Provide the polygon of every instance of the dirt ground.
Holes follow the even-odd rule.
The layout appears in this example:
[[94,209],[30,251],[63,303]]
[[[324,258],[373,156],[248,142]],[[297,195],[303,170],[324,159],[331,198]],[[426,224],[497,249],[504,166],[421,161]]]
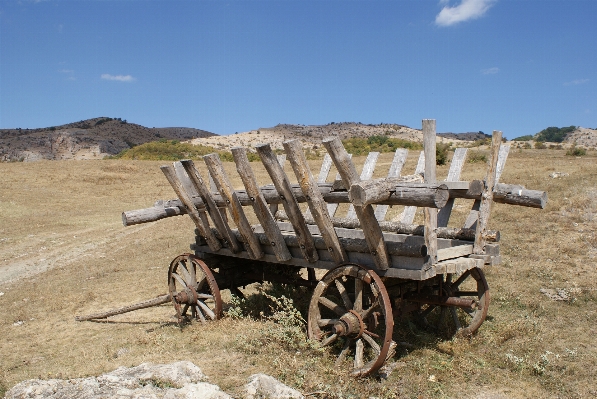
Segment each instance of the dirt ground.
[[[548,207],[542,210],[496,204],[489,227],[501,231],[502,265],[485,270],[492,298],[488,319],[471,339],[439,339],[417,329],[411,322],[397,321],[394,340],[409,343],[399,349],[391,364],[396,367],[389,377],[356,380],[333,366],[333,358],[324,352],[286,347],[275,341],[262,341],[272,323],[260,320],[225,318],[214,323],[179,326],[173,318],[173,307],[166,305],[111,318],[106,322],[75,322],[74,316],[113,308],[156,296],[167,291],[167,269],[171,259],[188,250],[194,238],[192,221],[186,215],[126,228],[121,225],[121,211],[149,207],[155,200],[175,198],[172,190],[158,168],[163,163],[146,161],[45,161],[30,163],[0,163],[0,376],[0,394],[21,380],[33,378],[72,378],[99,374],[123,366],[133,366],[145,362],[193,361],[215,382],[233,395],[252,373],[265,372],[315,398],[405,397],[422,398],[585,398],[596,397],[597,357],[597,269],[594,262],[597,254],[597,155],[593,150],[583,157],[571,157],[558,150],[512,150],[501,181],[549,192]],[[483,178],[483,164],[465,164],[463,179]],[[384,176],[391,161],[391,154],[382,154],[375,177]],[[462,221],[471,203],[458,201],[456,210]],[[403,174],[411,174],[416,157],[411,155]],[[438,178],[446,177],[447,166],[438,170]],[[234,164],[225,164],[233,176]],[[361,166],[365,157],[358,157],[355,162]],[[549,177],[554,172],[563,172],[558,178]],[[314,171],[322,161],[312,161]],[[401,210],[393,208],[390,217]],[[263,172],[258,178],[266,183]]]

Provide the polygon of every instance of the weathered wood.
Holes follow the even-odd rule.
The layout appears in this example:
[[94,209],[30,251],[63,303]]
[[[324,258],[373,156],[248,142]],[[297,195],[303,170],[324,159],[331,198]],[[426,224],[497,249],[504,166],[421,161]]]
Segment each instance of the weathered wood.
[[329,252],[334,260],[338,263],[346,262],[348,259],[345,249],[340,243],[334,229],[331,218],[327,210],[327,206],[310,170],[299,140],[290,140],[283,143],[286,153],[299,183],[308,203],[309,209],[320,231]]
[[[331,169],[332,163],[331,157],[326,153],[324,156],[320,170],[317,180],[317,183],[325,183]],[[305,213],[305,217],[311,216],[311,212],[308,208]],[[329,212],[329,207],[328,209],[328,214]]]
[[485,180],[486,182],[486,189],[483,194],[481,199],[481,203],[479,211],[479,216],[476,228],[476,232],[474,246],[474,254],[480,254],[484,253],[484,249],[486,242],[484,234],[487,229],[488,220],[490,215],[490,211],[493,200],[493,192],[497,174],[498,157],[501,143],[502,133],[501,131],[493,131],[491,150],[489,165]]
[[[416,206],[406,206],[399,218],[400,222],[407,224],[412,224],[414,220],[417,208]],[[425,171],[425,152],[421,150],[418,160],[417,165],[415,170],[415,174],[423,174]]]
[[298,239],[301,243],[301,249],[306,260],[313,262],[318,261],[318,255],[313,243],[313,239],[309,231],[306,227],[303,214],[302,214],[297,201],[293,194],[293,191],[289,180],[275,156],[269,144],[258,144],[256,149],[266,170],[270,176],[276,189],[280,194],[284,208],[290,219]]
[[184,208],[191,218],[196,226],[200,234],[206,241],[209,247],[213,251],[218,251],[222,246],[219,240],[215,237],[210,228],[206,217],[202,217],[201,213],[205,214],[205,211],[199,212],[195,206],[191,198],[176,175],[176,172],[173,166],[169,165],[165,165],[160,168],[182,203],[184,204]]
[[[408,154],[408,150],[403,148],[398,148],[395,152],[387,177],[390,178],[395,177],[399,177],[402,169],[406,160]],[[378,205],[375,209],[375,215],[377,220],[383,221],[387,213],[389,206],[387,205]]]
[[170,302],[171,298],[169,294],[164,294],[155,298],[143,301],[138,303],[115,309],[104,312],[95,313],[84,316],[76,316],[75,319],[77,321],[84,321],[91,320],[104,319],[111,316],[122,314],[133,311],[156,306]]
[[277,258],[280,261],[285,261],[290,259],[291,255],[284,241],[284,239],[268,207],[268,205],[262,193],[257,184],[256,179],[247,157],[246,148],[242,147],[233,147],[231,150],[237,171],[245,187],[247,194],[252,202],[254,211],[265,232]]
[[[382,231],[403,234],[422,236],[424,235],[424,226],[411,224],[407,225],[400,222],[386,221],[379,221],[379,225]],[[474,241],[475,235],[475,230],[462,228],[438,227],[437,232],[438,238],[447,239],[455,239],[467,241]],[[361,225],[358,219],[332,218],[333,226],[337,228],[356,229],[360,229]],[[496,242],[500,241],[500,231],[488,230],[485,234],[485,239],[489,242]],[[278,211],[276,215],[276,219],[281,220],[288,220],[287,215],[282,211]],[[306,224],[312,225],[315,224],[314,219],[305,217]]]
[[[436,121],[433,119],[426,119],[422,121],[425,160],[424,182],[430,184],[436,182]],[[424,210],[425,242],[428,250],[428,254],[431,264],[437,263],[437,208],[425,207]]]
[[[373,208],[370,204],[363,207],[355,206],[356,215],[361,224],[363,230],[372,255],[373,255],[377,268],[381,270],[386,270],[390,267],[391,263],[383,237],[383,234],[375,217]],[[352,163],[348,154],[342,144],[339,138],[329,138],[323,140],[323,144],[330,155],[346,186],[350,186],[360,180],[353,163]]]
[[[451,161],[450,167],[446,181],[459,181],[461,173],[466,158],[467,148],[457,148],[455,151]],[[455,199],[454,197],[450,197],[450,198],[444,207],[442,207],[438,213],[438,227],[447,227],[449,220],[453,207]]]
[[217,206],[208,187],[205,185],[201,177],[192,160],[182,160],[180,162],[196,192],[201,196],[206,205],[206,209],[212,220],[216,228],[234,253],[238,252],[243,249],[241,245],[236,238],[232,233],[228,224],[222,216],[220,210]]
[[203,159],[211,174],[222,197],[225,201],[228,208],[235,223],[242,235],[246,250],[251,258],[255,259],[259,259],[263,257],[263,251],[258,239],[254,235],[250,224],[242,208],[242,206],[224,169],[218,154],[213,153],[204,156]]
[[469,255],[473,253],[473,245],[459,245],[453,247],[441,249],[437,251],[438,262],[444,260],[457,258]]
[[510,144],[501,144],[500,146],[498,158],[498,162],[496,166],[496,173],[495,184],[498,184],[500,180],[502,172],[503,172],[509,152],[510,148]]
[[[361,181],[366,181],[371,179],[380,153],[378,152],[370,152],[367,157],[364,164],[363,169],[360,176]],[[346,218],[352,219],[356,218],[356,215],[353,204],[351,204],[346,214]]]
[[354,205],[363,206],[389,200],[392,197],[403,205],[409,205],[439,208],[443,207],[449,198],[449,193],[447,185],[437,184],[431,184],[411,182],[404,178],[385,178],[366,181],[362,181],[352,185],[349,191],[349,198]]
[[[280,165],[283,170],[285,165],[286,159],[286,154],[278,154],[277,157],[278,162]],[[270,211],[272,215],[275,215],[278,209],[278,204],[274,203],[270,203]]]
[[[326,200],[326,202],[328,202],[328,212],[332,218],[333,217],[334,217],[338,207],[338,203],[330,203],[330,202]],[[335,182],[336,181],[342,180],[340,173],[337,171],[335,178]],[[352,157],[352,154],[348,154],[349,159],[353,158]]]
[[[515,185],[499,184],[495,185],[494,196],[494,202],[544,209],[547,199],[547,193],[543,191],[529,190],[522,186]],[[168,217],[187,214],[181,201],[176,199],[161,201],[152,207],[143,209],[126,211],[122,213],[123,226],[127,226],[156,221]],[[350,203],[348,192],[344,191],[333,191],[332,187],[334,183],[319,183],[319,189],[328,205],[337,205],[337,203]],[[475,180],[469,183],[476,186],[471,191],[460,189],[450,189],[451,182],[442,182],[448,186],[450,198],[466,198],[470,199],[481,198],[481,194],[477,192],[476,185],[484,186],[482,181]],[[282,202],[278,193],[274,186],[261,186],[260,190],[268,204],[278,204]],[[253,206],[249,195],[243,190],[237,190],[236,195],[243,206]],[[292,192],[299,203],[307,201],[298,184],[292,184]],[[211,193],[218,208],[226,207],[226,202],[219,193]],[[192,201],[197,208],[204,208],[205,204],[200,197],[193,197]],[[391,196],[388,200],[377,204],[400,205],[400,201]],[[462,182],[456,182],[459,186]],[[476,221],[476,213],[473,220]]]

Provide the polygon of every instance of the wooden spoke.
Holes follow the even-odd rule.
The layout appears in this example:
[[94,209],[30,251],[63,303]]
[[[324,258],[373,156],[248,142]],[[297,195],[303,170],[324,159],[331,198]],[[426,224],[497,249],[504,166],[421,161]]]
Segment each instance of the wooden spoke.
[[319,327],[331,326],[339,321],[339,319],[319,319],[318,322]]
[[186,315],[187,309],[188,311],[189,305],[187,304],[185,304],[183,309],[181,313],[182,313],[183,316]]
[[190,266],[189,271],[191,275],[191,280],[193,283],[197,281],[196,269],[195,264],[191,261],[193,260],[188,258],[188,263]]
[[202,310],[213,320],[216,320],[216,316],[214,312],[204,303],[202,301],[198,300],[197,303]]
[[354,363],[354,368],[357,369],[361,369],[364,365],[363,359],[364,351],[364,345],[362,339],[358,339],[356,342],[355,354]]
[[343,308],[332,301],[324,297],[321,297],[318,299],[320,304],[333,311],[340,316],[344,315],[347,311]]
[[198,293],[197,296],[199,299],[213,299],[214,297],[212,295],[208,294]]
[[336,367],[339,367],[346,357],[350,350],[351,342],[352,344],[351,339],[346,339],[343,348],[338,356],[336,361],[335,364]]
[[357,312],[361,312],[363,308],[363,281],[359,279],[355,279],[355,297],[354,310]]
[[340,281],[340,280],[336,279],[335,281],[334,279],[337,288],[340,294],[346,309],[351,309],[353,308],[353,304],[349,297],[347,292],[344,286]]
[[198,306],[194,306],[195,311],[197,316],[198,316],[201,321],[201,322],[205,323],[206,321],[206,320],[199,307]]
[[195,281],[193,281],[191,274],[187,268],[187,267],[183,261],[178,262],[178,263],[180,267],[178,269],[182,275],[187,286],[193,286]]
[[322,341],[321,344],[322,346],[326,346],[335,341],[338,337],[338,335],[336,334],[332,334],[332,335]]
[[[343,362],[350,352],[354,354],[354,361],[350,362],[353,376],[365,376],[375,372],[382,366],[390,354],[393,328],[393,318],[390,300],[381,278],[373,271],[351,263],[338,266],[327,273],[316,287],[309,307],[308,324],[308,338],[317,340],[330,351],[337,352],[336,367],[343,367],[349,362]],[[339,345],[330,345],[339,340],[343,341],[343,347],[339,351]]]
[[471,271],[469,270],[468,270],[462,274],[455,282],[451,284],[451,287],[455,290],[459,287],[461,283],[465,281],[470,275]]
[[187,285],[186,281],[180,276],[176,273],[172,273],[172,277],[177,280],[182,287],[184,289]]

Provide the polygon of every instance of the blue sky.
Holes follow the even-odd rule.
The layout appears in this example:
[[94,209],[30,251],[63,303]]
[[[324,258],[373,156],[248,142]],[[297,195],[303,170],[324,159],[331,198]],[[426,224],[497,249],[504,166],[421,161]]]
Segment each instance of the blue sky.
[[30,128],[52,126],[99,116],[118,117],[150,127],[185,126],[226,134],[273,126],[279,123],[316,124],[345,121],[368,123],[399,123],[420,129],[422,118],[436,118],[438,132],[453,132],[502,130],[507,138],[536,133],[547,126],[580,126],[597,128],[597,0],[530,0],[256,1],[53,1],[4,0],[0,2],[0,128]]

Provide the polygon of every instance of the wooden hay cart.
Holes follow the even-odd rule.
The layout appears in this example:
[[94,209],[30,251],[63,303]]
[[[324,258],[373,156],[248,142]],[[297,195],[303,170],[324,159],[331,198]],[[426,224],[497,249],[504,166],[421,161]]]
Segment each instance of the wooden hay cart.
[[[122,213],[125,226],[157,220],[187,213],[196,225],[196,242],[191,247],[195,254],[183,254],[173,260],[168,270],[169,294],[136,305],[79,319],[100,318],[169,301],[173,302],[179,319],[192,318],[203,321],[216,320],[222,316],[221,289],[229,289],[233,294],[242,295],[238,288],[256,282],[270,281],[313,287],[307,322],[308,336],[335,350],[338,366],[346,360],[355,376],[369,375],[379,369],[394,353],[396,345],[392,339],[395,317],[413,316],[423,325],[446,334],[470,335],[476,331],[486,318],[489,304],[489,289],[482,267],[499,263],[499,232],[488,230],[488,220],[493,202],[543,208],[547,199],[547,193],[499,183],[509,149],[502,141],[501,131],[493,134],[485,180],[459,181],[468,149],[456,148],[446,180],[437,182],[435,120],[423,120],[424,145],[414,175],[400,176],[408,151],[398,148],[386,178],[371,180],[378,153],[369,153],[360,177],[340,140],[336,137],[322,141],[327,151],[318,179],[312,175],[299,140],[284,142],[285,156],[277,157],[268,143],[255,147],[273,184],[259,187],[244,148],[233,148],[232,155],[245,190],[234,189],[217,154],[203,157],[209,171],[208,179],[204,179],[189,159],[161,168],[177,195],[178,199],[157,202],[154,207]],[[459,198],[470,199],[473,204],[464,226],[448,227],[455,199]],[[385,221],[388,207],[401,204],[405,208],[397,220]],[[292,185],[283,168],[286,157],[299,183]],[[334,217],[340,203],[350,203],[345,218]],[[413,225],[417,207],[423,208],[423,225]],[[334,182],[326,182],[333,163],[338,173]],[[282,271],[308,269],[305,277]],[[246,211],[252,211],[259,224],[251,225]],[[318,280],[314,269],[326,269],[327,273]],[[308,206],[301,211],[299,204],[306,202]]]

